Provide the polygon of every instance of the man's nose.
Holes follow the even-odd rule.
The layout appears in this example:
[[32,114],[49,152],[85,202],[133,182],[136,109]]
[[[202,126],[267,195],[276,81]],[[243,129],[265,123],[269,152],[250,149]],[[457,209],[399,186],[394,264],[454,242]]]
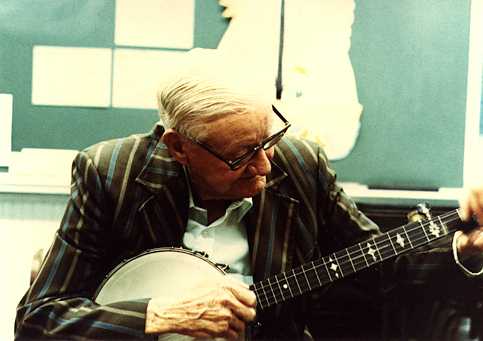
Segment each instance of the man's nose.
[[254,176],[258,175],[260,176],[264,176],[270,173],[271,169],[270,159],[272,158],[273,154],[271,150],[260,149],[253,157],[248,167],[250,174]]

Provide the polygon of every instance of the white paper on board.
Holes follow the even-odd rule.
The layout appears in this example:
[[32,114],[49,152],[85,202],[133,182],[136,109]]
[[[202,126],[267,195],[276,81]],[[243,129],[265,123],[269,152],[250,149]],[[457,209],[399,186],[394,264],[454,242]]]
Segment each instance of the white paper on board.
[[185,56],[187,52],[177,51],[159,51],[139,49],[115,49],[114,54],[113,94],[112,101],[112,106],[117,107],[134,108],[153,109],[157,108],[156,94],[160,84],[168,75],[172,76],[173,70]]
[[195,5],[194,0],[139,0],[135,1],[129,0],[116,0],[115,28],[115,45],[172,48],[184,48],[188,49],[193,48],[194,32]]
[[59,47],[55,46],[34,46],[33,53],[32,98],[32,104],[39,105],[77,106],[100,107],[110,107],[111,88],[112,50],[108,48]]

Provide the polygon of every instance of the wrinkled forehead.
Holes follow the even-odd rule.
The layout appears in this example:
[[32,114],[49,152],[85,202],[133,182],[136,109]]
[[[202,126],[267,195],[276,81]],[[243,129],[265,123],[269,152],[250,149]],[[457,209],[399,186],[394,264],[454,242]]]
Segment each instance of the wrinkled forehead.
[[232,113],[221,117],[206,125],[205,141],[212,143],[213,145],[224,146],[224,144],[231,144],[235,142],[245,144],[255,144],[273,133],[280,126],[278,117],[272,111],[271,105],[265,104],[258,104],[253,106],[253,109],[242,113]]

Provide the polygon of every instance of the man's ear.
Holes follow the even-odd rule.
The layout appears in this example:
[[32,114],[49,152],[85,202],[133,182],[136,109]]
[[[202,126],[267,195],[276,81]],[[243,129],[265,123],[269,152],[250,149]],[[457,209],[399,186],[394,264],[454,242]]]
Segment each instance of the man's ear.
[[187,156],[185,152],[185,138],[173,129],[167,129],[161,138],[162,142],[166,145],[170,154],[175,160],[184,165],[188,164],[187,163]]

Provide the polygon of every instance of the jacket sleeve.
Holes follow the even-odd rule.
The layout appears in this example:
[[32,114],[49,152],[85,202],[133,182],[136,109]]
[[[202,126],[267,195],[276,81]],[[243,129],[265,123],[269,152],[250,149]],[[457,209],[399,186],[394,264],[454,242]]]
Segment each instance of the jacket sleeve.
[[15,327],[16,339],[36,339],[40,338],[71,339],[128,339],[144,337],[145,316],[147,300],[119,302],[103,306],[96,304],[93,300],[94,292],[107,272],[105,258],[108,254],[110,242],[111,211],[100,176],[91,158],[84,152],[80,152],[73,162],[71,192],[63,219],[52,244],[44,260],[38,275],[18,306]]
[[335,171],[330,167],[328,159],[323,150],[319,148],[317,153],[318,157],[318,179],[317,179],[319,207],[318,211],[318,221],[320,228],[319,242],[324,249],[334,252],[376,235],[380,234],[379,227],[359,210],[353,199],[349,197],[337,183],[337,177]]

